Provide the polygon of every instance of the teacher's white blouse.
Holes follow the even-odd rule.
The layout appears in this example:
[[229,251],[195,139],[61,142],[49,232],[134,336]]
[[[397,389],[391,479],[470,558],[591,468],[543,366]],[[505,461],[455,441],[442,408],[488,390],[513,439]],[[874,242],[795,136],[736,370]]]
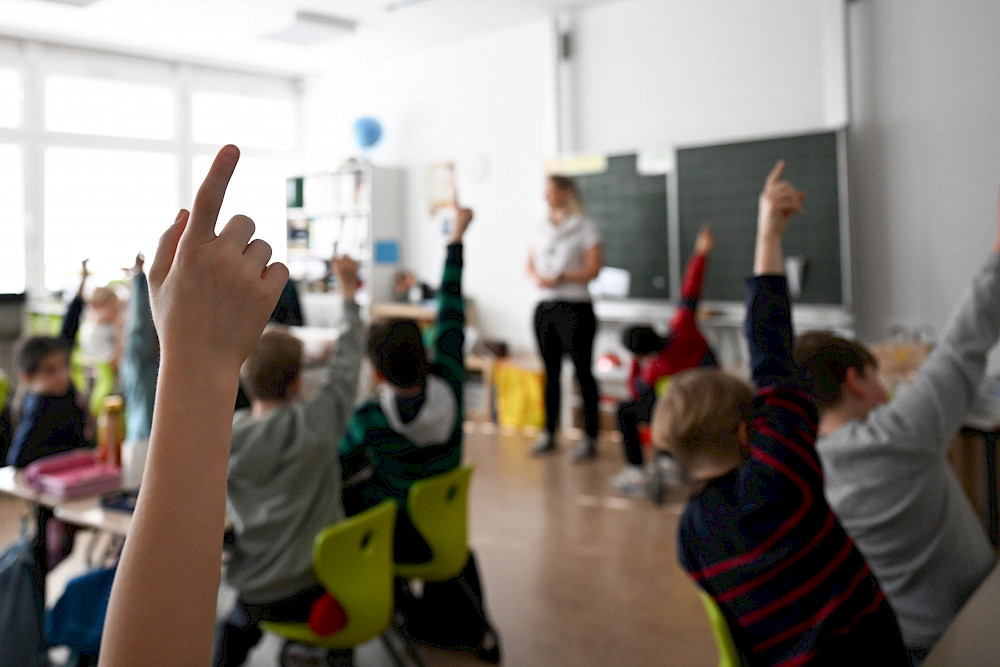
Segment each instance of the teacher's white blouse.
[[[556,277],[567,271],[576,271],[583,268],[586,252],[601,242],[599,230],[592,220],[581,214],[573,214],[557,226],[547,219],[540,225],[532,240],[530,250],[536,273],[544,277]],[[566,282],[551,288],[538,288],[538,301],[589,301],[591,299],[586,283]]]

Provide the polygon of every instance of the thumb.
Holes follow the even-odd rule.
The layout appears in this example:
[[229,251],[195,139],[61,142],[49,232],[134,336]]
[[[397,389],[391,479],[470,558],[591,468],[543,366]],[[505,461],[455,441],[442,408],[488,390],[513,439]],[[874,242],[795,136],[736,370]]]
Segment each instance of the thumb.
[[189,212],[185,209],[181,209],[174,222],[160,237],[153,261],[148,273],[148,280],[151,286],[157,287],[163,283],[172,265],[179,241],[186,227],[189,216]]

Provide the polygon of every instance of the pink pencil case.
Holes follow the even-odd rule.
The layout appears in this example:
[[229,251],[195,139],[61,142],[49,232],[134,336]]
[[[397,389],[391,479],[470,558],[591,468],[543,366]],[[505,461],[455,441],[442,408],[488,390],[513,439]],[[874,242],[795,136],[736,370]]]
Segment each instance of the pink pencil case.
[[82,450],[76,450],[42,458],[30,464],[25,471],[25,478],[28,484],[41,492],[65,499],[70,499],[99,494],[122,488],[121,468],[100,461],[94,453]]

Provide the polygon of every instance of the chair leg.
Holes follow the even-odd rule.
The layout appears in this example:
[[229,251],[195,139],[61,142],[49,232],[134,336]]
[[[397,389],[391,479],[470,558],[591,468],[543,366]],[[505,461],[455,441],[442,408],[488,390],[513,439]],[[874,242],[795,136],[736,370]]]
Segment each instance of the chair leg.
[[[395,667],[405,667],[405,664],[392,640],[390,639],[389,634],[392,631],[388,628],[380,637],[385,648],[394,663]],[[406,640],[401,638],[405,644]]]
[[[388,641],[387,633],[392,632],[399,636],[403,643],[407,655],[413,663],[420,667],[426,667],[418,651],[413,639],[407,635],[405,631],[393,623],[383,636]],[[394,653],[394,658],[398,656]]]

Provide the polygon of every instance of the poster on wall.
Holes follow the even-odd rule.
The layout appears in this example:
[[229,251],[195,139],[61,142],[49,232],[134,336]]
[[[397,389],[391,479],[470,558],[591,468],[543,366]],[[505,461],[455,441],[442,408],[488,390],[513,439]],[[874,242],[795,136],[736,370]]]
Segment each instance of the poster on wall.
[[443,209],[452,209],[457,201],[457,193],[455,173],[455,163],[451,161],[443,161],[429,164],[427,168],[427,188],[430,206],[430,213],[433,218]]

